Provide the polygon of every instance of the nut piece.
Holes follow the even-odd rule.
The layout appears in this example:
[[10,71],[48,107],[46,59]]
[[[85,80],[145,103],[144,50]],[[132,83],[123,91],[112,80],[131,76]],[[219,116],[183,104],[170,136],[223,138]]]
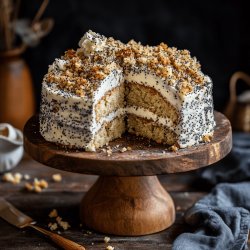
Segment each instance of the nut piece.
[[58,213],[56,209],[53,209],[49,214],[50,219],[51,218],[54,218],[58,216]]
[[24,178],[25,180],[29,180],[30,179],[30,175],[26,174],[25,173]]
[[206,142],[210,142],[212,138],[212,136],[210,135],[204,135],[202,138],[203,141]]
[[27,182],[26,184],[25,182],[25,189],[28,191],[33,191],[34,187],[33,189],[33,185]]
[[43,191],[41,190],[48,188],[48,183],[47,181],[43,179],[39,180],[36,177],[33,182],[33,184],[27,182],[25,185],[25,189],[28,191],[33,191],[37,193],[39,193]]
[[107,243],[110,241],[110,237],[106,237],[108,236],[104,237],[104,242]]
[[48,188],[48,182],[43,179],[41,180],[40,181],[39,186],[41,186],[39,187],[43,189]]
[[114,247],[109,245],[109,246],[106,247],[106,250],[114,250]]
[[65,221],[60,221],[59,225],[65,230],[66,230],[71,227],[69,223]]
[[37,194],[38,193],[42,192],[42,188],[39,186],[34,185],[36,186],[34,186],[34,190]]
[[62,177],[61,174],[53,174],[52,177],[53,181],[57,182],[61,182],[62,181]]
[[57,223],[49,223],[48,226],[51,231],[53,231],[57,229],[58,227]]
[[112,150],[110,146],[107,147],[107,152],[106,150],[108,157],[112,155]]
[[5,173],[2,178],[3,181],[8,182],[14,183],[14,175],[13,177],[12,173]]
[[19,173],[11,174],[13,173],[5,173],[2,178],[3,181],[8,182],[14,184],[19,184],[21,181],[23,177],[23,175]]
[[175,145],[173,145],[168,149],[174,152],[178,151],[178,147]]

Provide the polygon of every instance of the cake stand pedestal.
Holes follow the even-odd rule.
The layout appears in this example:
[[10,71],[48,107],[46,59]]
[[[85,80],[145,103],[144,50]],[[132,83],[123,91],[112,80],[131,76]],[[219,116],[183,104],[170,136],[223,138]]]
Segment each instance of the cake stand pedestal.
[[[211,142],[192,147],[174,152],[170,152],[162,145],[150,143],[148,140],[139,140],[130,135],[127,135],[110,143],[113,153],[109,156],[101,150],[94,152],[88,152],[63,149],[52,143],[45,141],[39,132],[39,124],[37,116],[32,117],[27,123],[24,129],[24,146],[27,153],[37,161],[51,167],[58,169],[76,173],[87,174],[100,175],[100,177],[83,198],[81,205],[80,213],[82,222],[90,228],[108,234],[133,236],[138,235],[144,235],[158,232],[167,228],[173,224],[175,219],[175,211],[174,204],[171,197],[168,193],[161,185],[156,175],[168,174],[193,170],[209,165],[218,161],[227,155],[231,149],[232,143],[232,136],[230,123],[225,116],[215,111],[216,125],[214,136]],[[121,153],[121,148],[130,146],[132,150]]]

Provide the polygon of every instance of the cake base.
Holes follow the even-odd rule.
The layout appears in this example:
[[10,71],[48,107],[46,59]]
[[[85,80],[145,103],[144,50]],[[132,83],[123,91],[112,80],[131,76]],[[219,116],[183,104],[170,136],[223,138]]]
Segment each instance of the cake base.
[[133,236],[144,235],[159,232],[169,227],[174,223],[175,217],[175,210],[173,200],[161,185],[157,177],[155,176],[145,176],[141,177],[100,177],[84,197],[81,204],[80,212],[82,223],[90,228],[103,233],[128,236]]

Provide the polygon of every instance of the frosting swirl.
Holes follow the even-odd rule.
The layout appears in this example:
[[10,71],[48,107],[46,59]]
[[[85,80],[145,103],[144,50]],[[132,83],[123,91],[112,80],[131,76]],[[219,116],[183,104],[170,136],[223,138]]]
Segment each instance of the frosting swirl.
[[105,37],[90,30],[83,36],[79,42],[79,47],[81,47],[83,52],[85,56],[89,56],[95,52],[98,51],[102,51],[106,44],[106,37]]

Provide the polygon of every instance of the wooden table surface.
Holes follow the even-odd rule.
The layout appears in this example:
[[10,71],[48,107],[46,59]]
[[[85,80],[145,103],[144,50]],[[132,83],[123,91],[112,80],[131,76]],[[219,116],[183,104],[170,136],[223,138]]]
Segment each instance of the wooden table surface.
[[[206,194],[201,188],[194,188],[194,184],[196,177],[196,172],[185,173],[168,175],[159,177],[162,184],[169,191],[173,198],[175,203],[177,215],[174,225],[168,229],[156,234],[139,237],[123,237],[101,234],[80,226],[79,215],[79,205],[83,195],[96,180],[97,176],[74,174],[53,169],[40,164],[26,157],[25,157],[16,169],[12,173],[18,172],[24,174],[28,174],[33,178],[44,179],[48,181],[49,187],[41,193],[36,193],[25,191],[24,188],[25,180],[16,185],[0,181],[0,196],[5,198],[19,209],[35,219],[41,227],[48,228],[48,223],[53,220],[47,216],[52,209],[57,209],[59,216],[70,223],[71,227],[68,231],[59,230],[62,235],[83,245],[88,250],[104,249],[109,245],[113,246],[115,250],[121,250],[125,249],[134,250],[141,249],[145,250],[154,249],[170,249],[175,238],[182,232],[187,232],[193,230],[183,222],[183,213],[188,208],[196,201]],[[6,250],[11,249],[26,249],[59,249],[53,243],[38,233],[30,229],[17,229],[0,219],[0,249]],[[61,173],[62,177],[62,182],[54,183],[51,175],[56,173]],[[111,239],[108,244],[104,243],[104,236],[109,236]]]

